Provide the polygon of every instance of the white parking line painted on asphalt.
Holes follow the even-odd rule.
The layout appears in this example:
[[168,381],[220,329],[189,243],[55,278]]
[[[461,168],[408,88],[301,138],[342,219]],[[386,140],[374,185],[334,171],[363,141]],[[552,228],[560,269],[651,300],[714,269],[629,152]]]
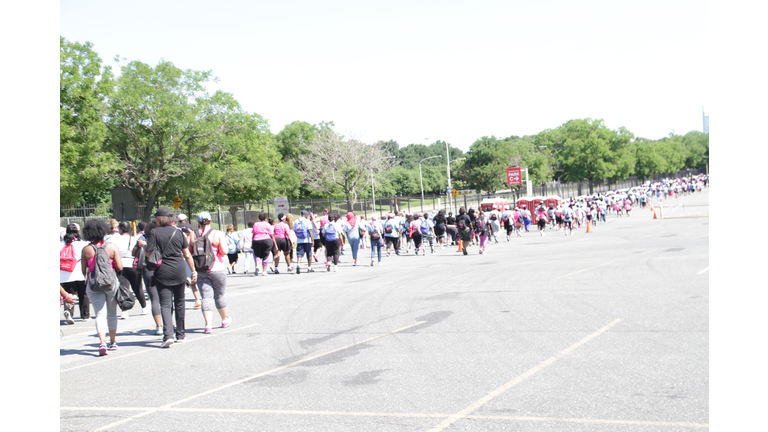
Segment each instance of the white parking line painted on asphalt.
[[699,275],[704,273],[708,271],[709,269],[709,267],[706,268],[696,273],[696,275]]
[[425,323],[428,321],[420,321],[411,325],[352,344],[298,361],[247,377],[234,382],[217,387],[159,407],[150,409],[139,413],[127,418],[106,425],[94,430],[96,432],[108,429],[128,422],[164,409],[169,408],[218,391],[264,376],[283,370],[287,368],[311,361],[359,345],[403,331]]
[[[60,370],[60,373],[69,371],[89,366],[98,365],[108,361],[118,360],[135,355],[142,354],[148,352],[162,350],[159,346],[127,354],[112,357],[108,356],[98,361],[66,369]],[[243,326],[215,333],[189,339],[185,339],[184,345],[198,341],[208,339],[225,334],[255,326],[261,324],[257,323],[246,326]]]
[[618,318],[597,331],[584,338],[552,357],[537,365],[505,384],[473,403],[457,413],[450,416],[445,420],[430,430],[430,432],[438,432],[443,430],[457,421],[466,418],[471,413],[490,401],[531,376],[550,365],[559,359],[577,348],[610,329],[610,328],[623,320],[622,318]]
[[624,259],[629,258],[633,258],[645,254],[656,251],[656,249],[655,249],[637,254],[623,258],[622,258],[608,262],[602,263],[598,265],[584,269],[564,275],[557,277],[560,278],[570,276],[590,270],[600,267],[615,263]]
[[[342,416],[361,417],[386,417],[409,418],[442,418],[450,416],[450,414],[400,413],[372,412],[322,411],[298,410],[239,409],[215,408],[163,408],[155,411],[159,412],[215,413],[240,414],[303,415],[308,416],[329,416],[338,417]],[[467,419],[517,421],[540,422],[616,424],[698,428],[709,428],[709,424],[703,423],[669,422],[633,420],[598,419],[576,418],[538,417],[467,415]],[[152,407],[60,407],[61,411],[139,411],[152,410]]]

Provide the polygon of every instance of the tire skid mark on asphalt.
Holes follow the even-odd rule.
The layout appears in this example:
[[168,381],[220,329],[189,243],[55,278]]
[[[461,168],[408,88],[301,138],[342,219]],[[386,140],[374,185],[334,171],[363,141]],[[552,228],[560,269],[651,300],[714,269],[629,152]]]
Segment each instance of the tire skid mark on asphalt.
[[557,354],[542,362],[478,400],[457,413],[451,415],[442,422],[431,429],[430,432],[438,432],[443,430],[459,420],[466,418],[469,414],[478,409],[490,401],[531,376],[550,365],[577,348],[605,332],[615,325],[623,320],[623,318],[617,318],[605,326],[570,346]]
[[220,386],[159,407],[152,408],[129,417],[106,425],[95,429],[94,432],[105,430],[145,416],[192,400],[204,396],[232,387],[263,376],[269,375],[276,372],[332,354],[394,334],[401,332],[426,323],[428,321],[420,321],[408,326],[358,342],[301,360],[244,378],[231,383]]
[[[263,414],[286,415],[323,416],[376,417],[417,418],[440,418],[449,417],[451,414],[431,413],[403,413],[369,412],[325,411],[297,410],[253,409],[204,408],[161,408],[157,412],[215,413],[236,414]],[[467,415],[467,419],[542,422],[614,424],[677,427],[700,428],[709,428],[709,424],[705,423],[670,422],[634,420],[546,417],[512,416],[483,415]],[[152,410],[152,407],[60,407],[64,411],[139,411]]]
[[560,278],[570,276],[597,268],[612,264],[625,259],[629,258],[633,258],[637,256],[657,251],[657,249],[653,249],[648,251],[618,259],[608,262],[602,263],[598,265],[584,269],[564,275],[557,277]]
[[[111,357],[107,357],[103,359],[85,364],[66,369],[60,370],[61,373],[89,366],[99,365],[105,362],[122,359],[128,357],[149,352],[160,350],[159,346],[127,354]],[[249,325],[240,327],[238,327],[233,329],[193,338],[191,339],[186,339],[182,345],[184,345],[198,341],[209,339],[225,334],[240,330],[259,325],[262,325],[259,323]]]

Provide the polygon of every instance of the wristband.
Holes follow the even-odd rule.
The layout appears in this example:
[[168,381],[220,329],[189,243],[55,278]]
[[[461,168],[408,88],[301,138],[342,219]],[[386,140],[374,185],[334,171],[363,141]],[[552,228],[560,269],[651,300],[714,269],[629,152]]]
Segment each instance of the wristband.
[[195,271],[196,272],[192,272],[191,275],[191,276],[195,276],[199,273]]

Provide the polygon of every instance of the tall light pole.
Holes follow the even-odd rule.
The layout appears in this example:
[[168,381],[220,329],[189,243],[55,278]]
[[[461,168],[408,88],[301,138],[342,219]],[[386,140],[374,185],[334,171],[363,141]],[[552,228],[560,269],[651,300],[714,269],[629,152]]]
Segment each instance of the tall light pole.
[[[376,211],[375,206],[375,195],[374,182],[373,171],[373,167],[371,167],[372,190],[373,208],[373,213],[374,215]],[[390,157],[385,157],[377,159],[375,161],[395,158],[395,156],[388,156]]]
[[420,180],[421,190],[421,204],[422,210],[423,212],[424,200],[423,179],[422,176],[421,163],[426,160],[434,158],[442,158],[442,155],[436,155],[438,156],[434,156],[422,159],[419,163]]

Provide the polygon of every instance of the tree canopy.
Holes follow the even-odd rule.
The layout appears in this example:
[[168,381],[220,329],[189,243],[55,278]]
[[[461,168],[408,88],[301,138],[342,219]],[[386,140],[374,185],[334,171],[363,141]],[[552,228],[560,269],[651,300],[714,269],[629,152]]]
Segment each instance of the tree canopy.
[[624,127],[611,131],[601,119],[575,119],[534,135],[506,137],[484,136],[476,140],[466,152],[441,140],[426,144],[411,143],[403,146],[391,139],[370,144],[338,134],[332,121],[313,124],[297,119],[274,135],[266,118],[244,110],[231,94],[221,91],[209,92],[206,85],[218,81],[211,71],[182,70],[163,59],[154,67],[135,60],[121,65],[117,79],[109,66],[104,66],[90,43],[70,42],[60,37],[60,203],[77,205],[89,199],[108,200],[110,187],[128,187],[137,203],[146,204],[145,221],[156,202],[167,204],[175,192],[201,204],[231,203],[285,196],[293,198],[344,196],[351,207],[360,197],[370,196],[371,181],[382,196],[420,194],[422,181],[425,193],[443,194],[448,183],[446,149],[450,154],[452,186],[490,192],[507,189],[505,168],[516,166],[528,168],[529,177],[535,184],[548,181],[619,180],[635,174],[642,179],[687,168],[700,168],[709,163],[709,135],[696,131],[652,140],[636,136]]

